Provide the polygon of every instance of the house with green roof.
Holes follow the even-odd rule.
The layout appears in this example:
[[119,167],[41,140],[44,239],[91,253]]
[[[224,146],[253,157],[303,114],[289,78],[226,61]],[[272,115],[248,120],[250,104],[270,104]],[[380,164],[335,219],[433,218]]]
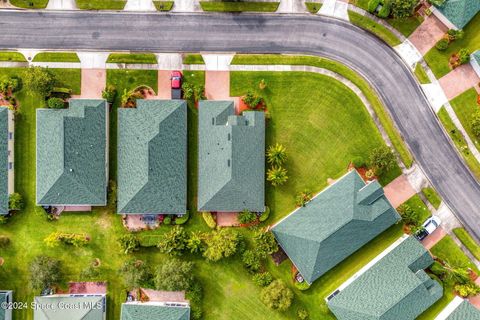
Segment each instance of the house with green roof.
[[73,211],[90,211],[92,206],[101,206],[106,205],[108,178],[108,144],[109,120],[108,107],[105,100],[82,99],[71,99],[69,109],[36,109],[36,204],[46,207],[50,206]]
[[473,18],[476,14],[480,12],[480,0],[447,0],[440,6],[436,6],[432,7],[432,11],[437,18],[450,29],[460,30],[464,28]]
[[13,111],[4,106],[0,106],[0,133],[3,137],[0,141],[0,160],[3,164],[0,171],[0,215],[5,215],[9,213],[9,195],[14,192],[14,116]]
[[253,212],[263,212],[265,208],[265,120],[263,112],[255,111],[247,111],[240,115],[236,115],[233,101],[201,101],[199,105],[199,124],[198,195],[198,211],[227,212],[239,212],[245,210]]
[[118,141],[117,145],[118,169],[117,212],[124,214],[173,214],[180,215],[186,213],[187,181],[187,111],[186,102],[181,100],[137,100],[137,108],[118,108]]
[[302,278],[310,284],[398,221],[400,217],[385,196],[383,189],[377,181],[366,183],[361,177],[356,170],[352,170],[315,196],[310,202],[294,211],[274,225],[271,229],[278,243],[296,267]]
[[480,50],[478,50],[471,54],[470,64],[472,65],[472,66],[474,70],[480,78]]
[[56,295],[38,296],[34,297],[34,301],[32,306],[33,310],[34,320],[101,320],[106,320],[106,294],[54,294]]
[[[13,302],[13,296],[12,298],[13,292],[10,290],[0,290],[0,305],[7,304],[7,307],[9,303]],[[8,308],[0,307],[0,320],[12,320],[12,308]]]
[[419,241],[412,237],[404,235],[378,256],[343,284],[326,298],[328,306],[337,319],[342,320],[414,320],[443,296],[443,286],[432,278],[423,270],[430,266],[434,261],[430,254]]
[[480,320],[480,310],[473,306],[469,301],[457,296],[449,303],[435,319],[436,320]]
[[176,303],[148,302],[136,302],[127,302],[122,304],[121,311],[121,320],[150,320],[154,319],[171,320],[190,320],[190,308],[188,304]]

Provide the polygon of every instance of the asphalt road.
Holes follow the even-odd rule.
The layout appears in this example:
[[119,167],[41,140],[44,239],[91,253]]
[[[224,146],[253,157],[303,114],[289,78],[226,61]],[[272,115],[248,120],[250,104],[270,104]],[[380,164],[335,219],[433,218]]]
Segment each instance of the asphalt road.
[[384,101],[401,133],[418,162],[443,198],[475,236],[480,240],[480,187],[447,138],[411,72],[393,50],[381,41],[368,33],[345,22],[325,17],[300,15],[198,14],[171,14],[64,12],[23,12],[1,11],[0,16],[0,48],[15,48],[109,50],[128,50],[166,52],[195,52],[199,51],[309,54],[328,57],[339,61],[353,68],[371,83]]

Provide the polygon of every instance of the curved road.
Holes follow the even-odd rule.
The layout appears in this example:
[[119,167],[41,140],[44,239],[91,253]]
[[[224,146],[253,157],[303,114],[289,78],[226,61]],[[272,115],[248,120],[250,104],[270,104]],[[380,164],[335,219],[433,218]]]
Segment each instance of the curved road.
[[353,68],[371,83],[382,98],[414,156],[443,198],[475,236],[480,240],[480,186],[465,165],[444,133],[413,75],[394,50],[372,35],[346,22],[326,17],[305,15],[205,14],[173,14],[86,12],[25,12],[1,11],[0,16],[0,48],[77,49],[120,51],[124,50],[166,52],[195,52],[200,51],[274,53],[301,53],[328,57],[339,61]]

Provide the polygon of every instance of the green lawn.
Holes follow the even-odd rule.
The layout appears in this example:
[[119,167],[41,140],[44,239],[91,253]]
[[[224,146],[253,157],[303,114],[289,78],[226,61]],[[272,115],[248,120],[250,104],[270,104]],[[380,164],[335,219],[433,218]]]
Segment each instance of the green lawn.
[[139,64],[157,64],[157,60],[155,54],[151,53],[130,53],[132,54],[124,53],[111,53],[107,59],[107,63],[116,63]]
[[123,10],[124,7],[127,1],[128,0],[76,0],[77,7],[80,9],[87,10]]
[[322,6],[322,4],[318,2],[305,2],[306,7],[309,12],[314,14],[318,12]]
[[419,224],[423,224],[427,218],[431,216],[431,212],[430,211],[423,201],[418,195],[414,195],[404,203],[408,205],[414,211],[418,214],[418,222]]
[[54,85],[56,87],[63,87],[72,89],[72,94],[77,95],[81,94],[81,69],[64,69],[50,68],[49,70],[55,77],[56,81]]
[[422,192],[428,200],[433,206],[434,208],[438,209],[442,201],[441,197],[438,194],[435,189],[431,187],[427,187],[422,189]]
[[352,81],[364,94],[374,110],[380,122],[385,130],[398,154],[407,168],[411,166],[413,162],[413,158],[387,111],[375,92],[367,82],[358,74],[344,65],[340,63],[327,59],[310,56],[271,55],[270,55],[236,55],[232,61],[232,64],[254,64],[264,65],[275,64],[298,65],[309,65],[327,69],[335,72]]
[[420,16],[414,16],[405,18],[400,19],[396,19],[392,18],[386,20],[387,22],[401,33],[406,37],[410,36],[421,23],[423,22],[423,18]]
[[480,49],[480,32],[478,32],[480,25],[480,12],[470,22],[464,29],[465,34],[463,39],[454,41],[446,51],[439,51],[434,47],[424,57],[437,78],[439,78],[447,74],[450,70],[449,65],[448,66],[450,56],[463,48],[467,48],[471,53],[479,49]]
[[154,0],[153,2],[155,6],[158,11],[168,11],[172,10],[174,3],[174,1],[160,1]]
[[37,54],[36,54],[33,59],[34,62],[80,62],[80,61],[76,53],[72,52],[41,52]]
[[200,1],[200,5],[204,11],[230,12],[275,12],[279,6],[279,2],[255,2],[251,1],[247,2],[228,2],[206,1]]
[[454,233],[457,237],[465,246],[472,254],[476,259],[480,261],[480,247],[477,243],[467,231],[466,229],[462,228],[457,228],[453,230]]
[[417,63],[416,67],[414,71],[415,74],[421,85],[422,84],[426,84],[430,83],[430,79],[429,79],[427,74],[421,64]]
[[18,52],[8,52],[2,51],[4,52],[0,52],[0,61],[4,61],[21,62],[25,62],[27,61],[23,55],[24,54],[22,54]]
[[456,114],[470,138],[472,140],[476,147],[480,149],[480,142],[478,138],[474,134],[472,130],[471,124],[472,116],[475,112],[480,110],[480,107],[477,103],[477,98],[478,94],[474,88],[468,90],[451,101],[451,104]]
[[355,12],[351,11],[348,12],[351,23],[371,32],[391,46],[395,46],[400,44],[401,42],[393,33],[384,26],[375,22],[369,18]]
[[205,64],[205,63],[201,54],[186,54],[183,58],[183,64]]
[[14,6],[22,8],[33,9],[42,9],[46,7],[48,3],[48,0],[10,0],[10,3]]
[[462,134],[456,127],[444,107],[442,107],[438,113],[438,116],[443,125],[453,142],[459,152],[474,175],[480,180],[480,164],[477,160],[472,154]]

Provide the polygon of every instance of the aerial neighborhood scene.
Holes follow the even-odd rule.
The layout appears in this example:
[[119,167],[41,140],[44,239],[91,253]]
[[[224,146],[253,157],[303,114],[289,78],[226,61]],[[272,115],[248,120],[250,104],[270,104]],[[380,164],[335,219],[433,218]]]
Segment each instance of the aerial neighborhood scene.
[[1,0],[0,5],[0,159],[0,309],[1,320],[480,320],[480,0]]

